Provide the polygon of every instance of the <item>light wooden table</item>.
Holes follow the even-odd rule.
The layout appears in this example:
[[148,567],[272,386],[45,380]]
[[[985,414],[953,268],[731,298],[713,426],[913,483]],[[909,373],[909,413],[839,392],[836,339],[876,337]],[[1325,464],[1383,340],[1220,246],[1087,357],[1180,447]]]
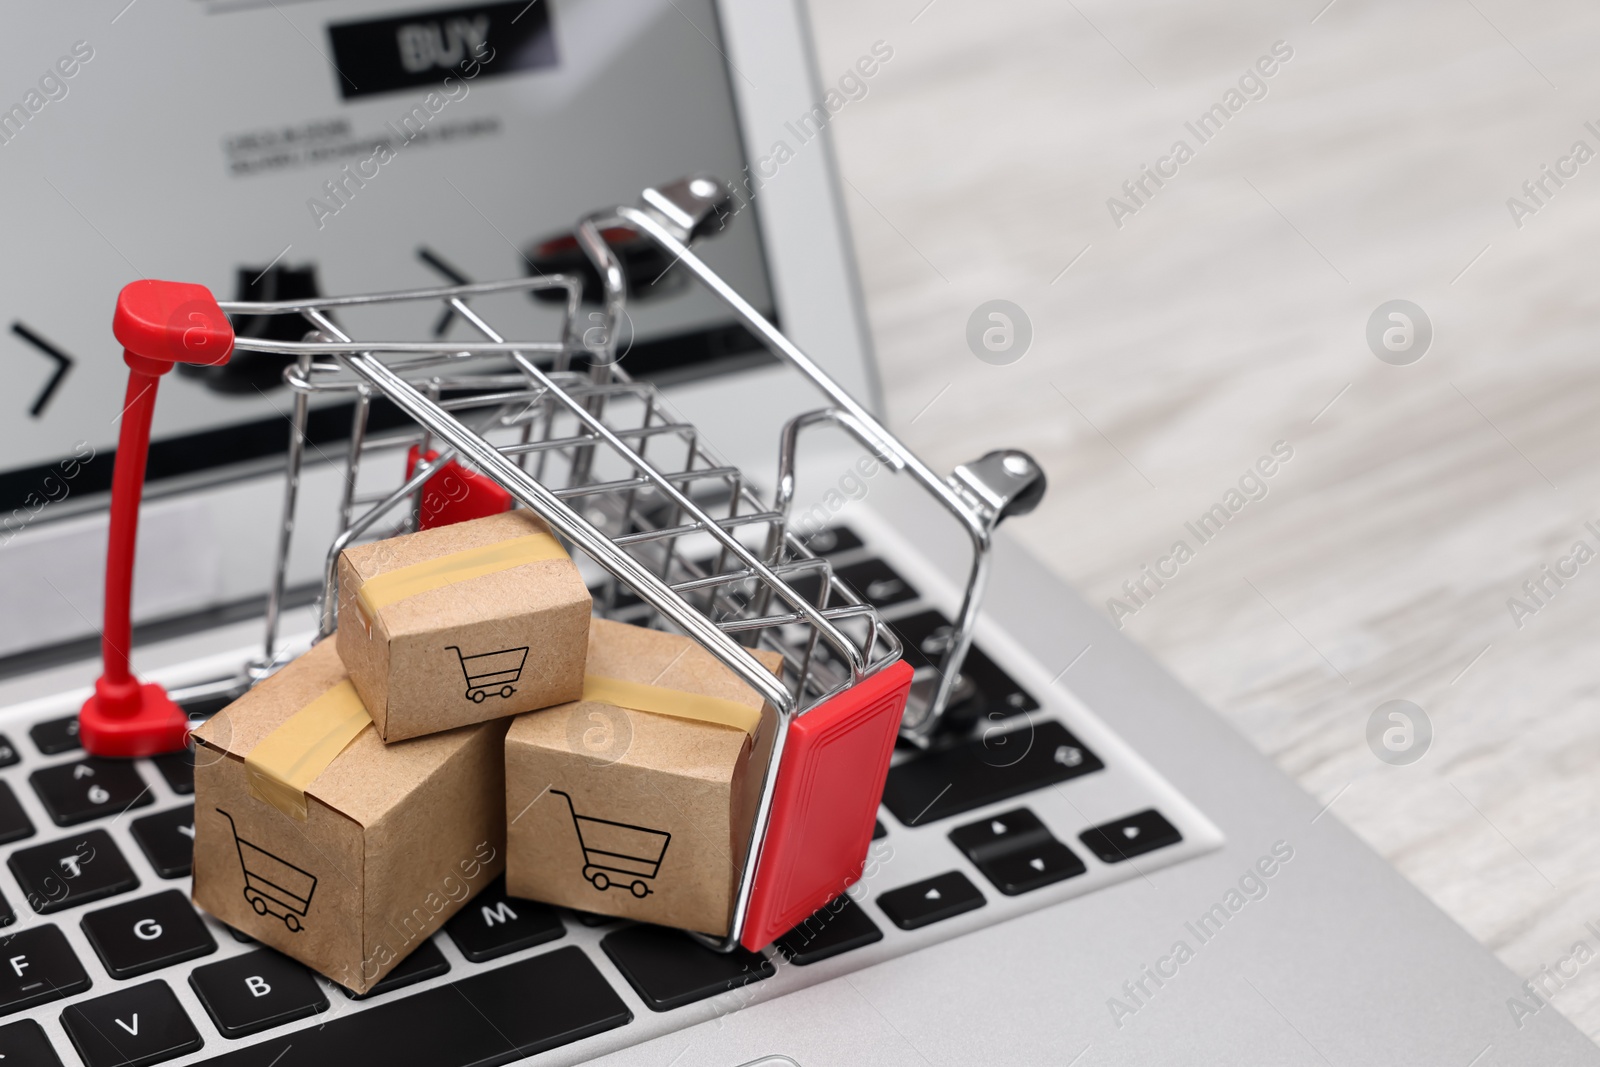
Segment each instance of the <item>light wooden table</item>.
[[[1593,294],[1600,251],[1600,160],[1561,163],[1579,139],[1600,153],[1600,8],[1573,0],[1190,2],[1171,0],[812,0],[822,79],[834,83],[880,40],[894,51],[832,122],[892,423],[940,469],[1002,444],[1030,449],[1052,478],[1046,505],[1009,528],[1094,603],[1119,595],[1188,531],[1279,440],[1294,454],[1124,627],[1517,973],[1530,977],[1583,942],[1600,957],[1600,887],[1600,557],[1516,619],[1507,604],[1580,541],[1600,552],[1600,403],[1600,302]],[[1414,700],[1433,723],[1432,749],[1409,767],[1381,763],[1366,743],[1367,718],[1389,699]],[[968,315],[994,297],[1016,302],[1032,323],[1031,349],[1010,366],[980,362],[965,343]],[[1416,302],[1435,329],[1430,350],[1410,366],[1380,362],[1365,339],[1368,316],[1392,298]],[[1206,144],[1185,129],[1280,40],[1294,53]],[[1196,151],[1118,227],[1106,202],[1182,138]],[[1554,994],[1553,1003],[1592,1036],[1600,1036],[1600,962],[1592,962]],[[1577,172],[1532,201],[1520,189],[1547,165]],[[1513,195],[1538,211],[1512,213]]]

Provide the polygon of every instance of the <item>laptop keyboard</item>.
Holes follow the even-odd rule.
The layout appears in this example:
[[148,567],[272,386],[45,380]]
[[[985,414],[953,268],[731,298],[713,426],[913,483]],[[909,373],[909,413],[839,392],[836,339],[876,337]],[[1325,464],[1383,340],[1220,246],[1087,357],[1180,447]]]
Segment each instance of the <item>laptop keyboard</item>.
[[[1049,707],[976,644],[960,687],[960,717],[993,723],[974,740],[929,752],[900,752],[889,774],[880,822],[861,882],[761,953],[715,954],[679,932],[507,898],[502,879],[485,890],[366,996],[357,997],[194,909],[188,900],[193,824],[193,764],[188,753],[128,762],[83,757],[69,706],[34,721],[3,723],[23,744],[0,735],[0,1027],[0,1064],[124,1067],[130,1064],[325,1067],[361,1062],[442,1067],[508,1063],[533,1054],[561,1064],[602,1054],[1140,874],[1217,846],[1216,831],[1132,754],[1064,699]],[[949,621],[855,531],[841,526],[813,537],[812,548],[833,558],[840,577],[882,610],[921,675],[935,669]],[[209,715],[220,701],[190,711]]]

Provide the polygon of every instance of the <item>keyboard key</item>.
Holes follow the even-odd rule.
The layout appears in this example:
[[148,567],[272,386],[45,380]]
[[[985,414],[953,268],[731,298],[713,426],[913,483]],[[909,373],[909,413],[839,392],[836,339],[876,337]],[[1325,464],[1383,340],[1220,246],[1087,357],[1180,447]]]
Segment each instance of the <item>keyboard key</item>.
[[1079,840],[1104,863],[1115,863],[1181,842],[1182,834],[1154,809],[1149,809],[1100,825],[1082,833]]
[[861,907],[848,896],[839,896],[777,940],[777,946],[794,964],[802,966],[821,961],[882,940],[882,932]]
[[[980,707],[964,709],[972,719],[991,713],[1005,715],[1037,710],[1040,706],[1037,700],[976,646],[971,646],[962,667],[962,677],[969,682]],[[891,627],[901,636],[906,658],[914,667],[937,668],[948,647],[951,626],[948,619],[939,612],[928,610],[895,621]]]
[[242,944],[256,944],[255,939],[233,927],[222,924],[234,940]]
[[808,536],[800,535],[800,540],[814,553],[821,556],[826,556],[854,550],[863,546],[863,541],[852,529],[842,526],[824,528]]
[[878,840],[888,835],[886,829],[880,820],[875,820],[875,825],[872,840]]
[[226,707],[244,693],[246,687],[236,683],[234,687],[222,692],[215,692],[205,696],[184,698],[179,705],[195,728]]
[[34,743],[41,753],[47,756],[55,755],[81,748],[78,738],[78,717],[74,715],[37,724],[30,729],[29,734]]
[[193,807],[191,805],[136,819],[131,825],[132,834],[157,874],[163,878],[187,877],[191,874],[194,835]]
[[566,933],[563,922],[552,908],[535,902],[506,897],[504,878],[499,878],[446,923],[445,930],[457,947],[470,962],[482,962],[560,938]]
[[47,914],[95,901],[137,888],[138,881],[114,842],[104,830],[91,830],[84,833],[16,851],[7,860],[30,906],[38,913]]
[[169,965],[203,956],[216,951],[217,945],[184,895],[175,889],[128,901],[85,915],[81,923],[84,933],[112,977],[116,979],[132,978]]
[[1004,895],[1015,896],[1085,873],[1086,868],[1081,859],[1062,843],[1052,838],[994,856],[978,864],[979,869]]
[[976,865],[991,857],[1041,841],[1051,840],[1052,836],[1040,820],[1028,808],[1019,808],[956,828],[949,833],[950,840]]
[[0,733],[0,768],[12,766],[19,762],[20,756],[15,747],[6,735]]
[[0,896],[0,927],[8,926],[15,922],[15,913],[7,900],[2,896]]
[[9,784],[0,781],[0,845],[31,837],[35,832],[34,827],[21,806]]
[[45,768],[34,772],[29,780],[53,820],[60,826],[72,826],[106,815],[118,813],[154,802],[149,789],[131,762],[90,757],[76,762]]
[[638,924],[604,936],[600,945],[651,1010],[662,1012],[691,1003],[773,976],[774,965],[762,955],[740,948],[721,954],[696,942],[681,931],[658,926]]
[[156,980],[66,1007],[61,1014],[61,1023],[87,1067],[141,1067],[170,1059],[202,1047],[202,1038],[165,982]]
[[445,974],[451,966],[431,939],[419,946],[365,994],[357,994],[341,987],[346,996],[353,1000],[365,1000]]
[[381,1064],[385,1067],[479,1067],[486,1064],[501,1064],[547,1051],[626,1024],[633,1016],[581,949],[568,946],[416,994],[386,1002],[298,1031],[270,1037],[244,1048],[202,1061],[197,1067],[337,1067],[348,1064]]
[[221,1034],[230,1039],[240,1038],[328,1010],[329,1002],[306,968],[275,951],[263,949],[195,969],[190,976],[191,985]]
[[13,1064],[24,1067],[63,1067],[42,1027],[34,1020],[23,1020],[0,1028],[0,1061],[8,1067]]
[[837,569],[835,574],[869,603],[878,608],[883,608],[918,598],[918,592],[885,562],[878,559],[869,559]]
[[990,733],[962,744],[921,754],[890,768],[883,796],[883,804],[905,825],[923,825],[1053,785],[1103,768],[1104,763],[1055,720],[1043,720],[1000,733]]
[[6,1014],[83,991],[91,986],[90,979],[71,949],[63,933],[54,926],[45,925],[22,930],[0,938],[0,1014]]
[[613,924],[619,921],[617,917],[581,911],[574,911],[573,914],[580,924],[586,927],[594,928]]
[[985,902],[982,892],[960,872],[952,871],[916,883],[880,894],[876,899],[878,905],[895,925],[904,930],[914,930],[983,907]]
[[152,761],[173,792],[181,796],[193,795],[194,789],[194,754],[191,748],[181,752],[170,753],[154,757]]

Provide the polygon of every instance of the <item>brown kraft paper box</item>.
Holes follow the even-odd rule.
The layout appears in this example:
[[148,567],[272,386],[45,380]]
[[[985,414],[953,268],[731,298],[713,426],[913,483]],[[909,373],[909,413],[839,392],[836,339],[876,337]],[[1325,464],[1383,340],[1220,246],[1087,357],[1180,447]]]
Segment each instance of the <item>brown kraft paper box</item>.
[[345,550],[339,558],[339,652],[381,738],[392,742],[570,701],[581,694],[591,597],[575,566],[534,513],[520,510],[418,532]]
[[[677,691],[682,696],[737,703],[760,717],[754,736],[736,727],[626,708],[588,698],[515,718],[506,736],[508,891],[514,896],[721,936],[729,929],[736,886],[778,723],[775,711],[749,686],[695,642],[685,637],[597,619],[591,622],[588,675]],[[765,668],[779,674],[783,657],[775,652],[752,651]]]
[[[338,754],[303,787],[304,820],[297,819],[254,792],[245,758],[259,759],[284,723],[348,679],[331,640],[325,640],[196,729],[193,901],[226,923],[358,993],[367,991],[501,872],[504,862],[503,735],[507,724],[503,719],[385,746],[368,722],[341,750],[342,736],[328,746]],[[359,703],[348,687],[342,691],[359,714]]]

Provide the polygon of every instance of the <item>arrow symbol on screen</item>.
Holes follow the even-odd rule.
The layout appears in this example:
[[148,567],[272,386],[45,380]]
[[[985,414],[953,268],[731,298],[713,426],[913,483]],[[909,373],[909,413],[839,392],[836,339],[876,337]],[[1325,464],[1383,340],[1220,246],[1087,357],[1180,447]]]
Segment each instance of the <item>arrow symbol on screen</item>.
[[28,412],[32,418],[39,418],[63,380],[74,364],[74,360],[54,345],[41,337],[19,321],[14,321],[11,327],[12,332],[56,363],[56,369],[34,401]]

